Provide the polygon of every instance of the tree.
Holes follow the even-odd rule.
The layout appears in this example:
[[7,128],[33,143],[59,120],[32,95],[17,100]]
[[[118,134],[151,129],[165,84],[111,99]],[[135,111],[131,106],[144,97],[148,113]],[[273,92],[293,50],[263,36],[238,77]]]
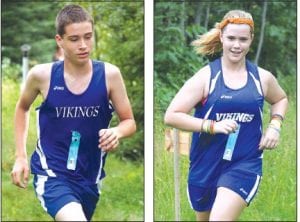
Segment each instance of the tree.
[[55,28],[54,23],[56,14],[51,12],[57,12],[59,9],[59,5],[54,2],[40,2],[12,1],[5,0],[1,2],[2,10],[1,18],[2,22],[2,30],[1,34],[2,40],[2,57],[9,57],[13,63],[21,63],[22,59],[22,54],[20,48],[24,43],[31,45],[30,56],[31,60],[35,60],[40,63],[44,62],[48,62],[52,60],[52,56],[55,50],[56,43],[54,39],[55,33]]
[[267,6],[267,1],[264,1],[263,8],[263,10],[261,22],[261,30],[260,35],[259,42],[255,58],[255,64],[258,64],[259,59],[263,43],[265,27],[266,22]]

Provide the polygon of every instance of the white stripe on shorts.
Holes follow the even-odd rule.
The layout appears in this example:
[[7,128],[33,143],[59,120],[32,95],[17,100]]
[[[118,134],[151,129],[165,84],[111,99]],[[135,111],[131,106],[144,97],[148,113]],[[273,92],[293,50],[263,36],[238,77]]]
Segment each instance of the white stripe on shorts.
[[246,202],[249,203],[251,199],[252,199],[256,192],[257,191],[260,180],[261,177],[258,175],[257,176],[256,181],[252,189],[246,199]]
[[103,166],[104,157],[106,153],[107,152],[105,152],[101,150],[100,163],[99,170],[98,168],[98,173],[95,183],[98,184],[100,180]]
[[188,184],[187,185],[187,190],[186,188],[187,193],[188,201],[190,205],[190,206],[194,211],[192,204],[189,193]]
[[39,110],[40,109],[36,110],[37,124],[37,129],[38,143],[36,147],[36,151],[39,156],[42,168],[43,169],[45,170],[48,175],[52,177],[56,177],[56,175],[52,170],[48,168],[48,166],[45,154],[44,155],[43,149],[41,145],[40,138],[40,133],[39,116]]
[[36,191],[38,199],[39,199],[44,210],[47,212],[47,208],[46,208],[44,199],[42,195],[45,193],[45,182],[47,181],[48,177],[49,176],[37,175],[37,182],[35,183],[36,187]]
[[39,156],[41,165],[43,170],[45,170],[45,171],[48,175],[52,177],[56,177],[56,175],[52,170],[48,168],[48,163],[47,165],[46,157],[44,153],[42,148],[41,147],[40,141],[38,138],[38,145],[36,147],[36,151]]

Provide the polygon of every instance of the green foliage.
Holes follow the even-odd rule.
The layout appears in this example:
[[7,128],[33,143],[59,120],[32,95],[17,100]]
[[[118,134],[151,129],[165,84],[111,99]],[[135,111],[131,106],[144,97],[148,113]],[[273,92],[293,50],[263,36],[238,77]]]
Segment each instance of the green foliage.
[[[181,2],[171,2],[161,1],[155,3],[154,27],[155,41],[154,45],[155,49],[154,64],[155,86],[155,106],[156,110],[165,110],[177,91],[184,83],[188,79],[198,70],[208,62],[208,58],[197,56],[190,45],[190,42],[194,40],[200,35],[207,31],[204,23],[208,24],[208,29],[212,28],[216,22],[221,21],[223,17],[229,10],[236,9],[246,10],[252,14],[255,24],[255,36],[249,53],[247,57],[254,62],[260,33],[262,6],[262,1],[241,1],[217,2],[197,2],[193,1]],[[259,62],[260,66],[270,71],[276,76],[290,76],[287,78],[296,79],[296,1],[284,1],[282,2],[268,2],[267,17],[267,23],[264,35],[264,42]],[[293,87],[286,87],[288,95],[292,95],[295,89],[295,83]],[[196,16],[200,18],[200,23],[196,23]],[[205,14],[209,11],[208,16]]]
[[2,71],[2,75],[4,79],[8,78],[16,81],[17,80],[19,79],[22,74],[21,72],[22,70],[20,65],[19,64],[11,63],[11,62],[10,58],[4,57],[2,61],[1,67]]
[[297,83],[296,75],[289,75],[285,76],[281,73],[279,71],[277,78],[278,81],[280,85],[286,93],[288,95],[288,99],[291,101],[289,102],[294,101],[295,103],[296,97],[297,88],[296,81]]
[[[18,188],[11,183],[10,172],[12,169],[14,162],[15,144],[14,146],[13,121],[14,111],[16,102],[19,96],[20,86],[17,82],[8,78],[4,78],[2,84],[2,163],[1,167],[2,177],[2,191],[1,195],[2,201],[2,208],[1,221],[54,221],[49,215],[45,213],[38,200],[34,192],[33,185],[33,177],[30,175],[29,185],[26,190]],[[105,167],[107,175],[103,181],[102,191],[99,202],[98,202],[93,219],[95,221],[111,220],[116,221],[130,220],[139,221],[143,221],[143,200],[144,196],[143,191],[143,172],[143,163],[137,162],[123,161],[113,155],[108,155]],[[28,160],[35,148],[36,142],[36,130],[35,111],[31,108],[30,115],[30,124],[28,134],[27,148]],[[41,97],[33,105],[34,108],[40,104]]]
[[2,22],[2,30],[1,34],[2,40],[2,55],[11,59],[12,63],[21,63],[22,59],[22,53],[20,49],[21,45],[26,44],[32,45],[29,54],[31,59],[42,63],[48,62],[52,60],[52,56],[54,52],[56,44],[54,40],[55,32],[55,22],[56,13],[51,12],[58,12],[59,8],[58,4],[54,2],[46,2],[48,1],[41,2],[11,1],[5,0],[1,2],[2,10],[1,16]]
[[[297,53],[296,49],[297,43],[296,20],[297,22],[296,11],[296,1],[290,1],[288,2],[272,2],[268,3],[267,20],[266,28],[265,33],[264,43],[259,63],[262,67],[272,72],[276,77],[280,74],[285,76],[292,75],[296,75],[296,57]],[[258,22],[258,27],[260,22]]]
[[[154,31],[155,37],[155,41],[154,45],[155,49],[155,54],[154,58],[155,70],[154,74],[155,80],[154,86],[155,92],[155,109],[165,110],[171,99],[188,78],[202,66],[203,66],[205,59],[197,56],[189,45],[185,43],[185,35],[181,28],[181,24],[178,18],[178,14],[182,8],[182,5],[178,3],[174,4],[166,3],[157,3],[155,21],[155,27]],[[187,27],[187,36],[196,38],[197,32],[202,30],[193,25]]]

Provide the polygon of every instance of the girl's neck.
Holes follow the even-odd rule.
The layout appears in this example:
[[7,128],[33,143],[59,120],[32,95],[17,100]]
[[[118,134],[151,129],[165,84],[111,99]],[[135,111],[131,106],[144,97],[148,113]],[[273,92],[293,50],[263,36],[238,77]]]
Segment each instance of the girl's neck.
[[233,62],[226,58],[227,57],[222,56],[221,58],[223,69],[225,68],[227,70],[234,72],[238,72],[244,70],[245,70],[245,65],[246,61],[245,57],[239,61],[237,62]]

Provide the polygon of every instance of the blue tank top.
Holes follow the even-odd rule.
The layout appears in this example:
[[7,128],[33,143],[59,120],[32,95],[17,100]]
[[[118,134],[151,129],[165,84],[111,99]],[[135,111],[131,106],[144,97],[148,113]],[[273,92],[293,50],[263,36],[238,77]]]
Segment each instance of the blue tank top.
[[[112,115],[113,110],[109,101],[106,88],[104,63],[99,61],[92,61],[93,73],[89,84],[86,90],[82,93],[77,95],[68,90],[64,78],[64,61],[54,62],[52,67],[50,85],[47,97],[37,110],[37,116],[38,138],[36,148],[31,158],[31,169],[32,173],[54,177],[59,177],[66,178],[77,181],[84,184],[94,184],[104,177],[105,173],[103,169],[106,157],[106,153],[101,151],[98,147],[98,142],[99,138],[98,133],[100,129],[108,128]],[[73,156],[78,156],[73,163],[77,166],[73,168],[67,167],[70,151],[74,145],[78,148]],[[78,136],[75,143],[71,145],[74,140],[74,135]]]
[[223,156],[228,135],[224,134],[219,134],[211,135],[207,133],[194,132],[192,138],[190,157],[190,165],[188,182],[196,186],[205,187],[210,186],[217,181],[220,174],[226,170],[235,169],[262,175],[262,151],[259,150],[259,144],[262,134],[262,116],[264,99],[257,67],[246,59],[247,79],[246,85],[238,89],[232,89],[226,86],[223,78],[221,60],[222,59],[218,58],[209,64],[211,71],[210,83],[208,96],[205,101],[196,106],[194,117],[208,119],[218,121],[228,119],[234,119],[240,126],[239,132],[231,161],[224,160]]

